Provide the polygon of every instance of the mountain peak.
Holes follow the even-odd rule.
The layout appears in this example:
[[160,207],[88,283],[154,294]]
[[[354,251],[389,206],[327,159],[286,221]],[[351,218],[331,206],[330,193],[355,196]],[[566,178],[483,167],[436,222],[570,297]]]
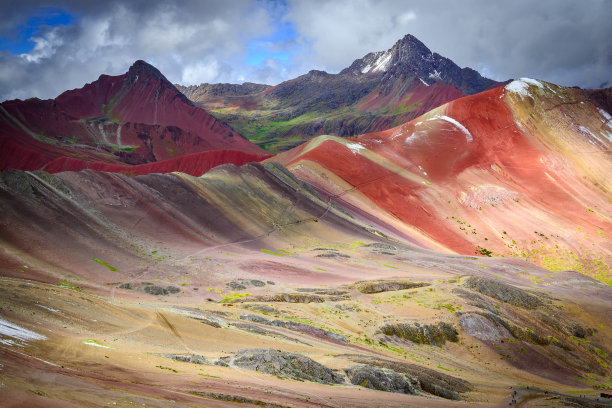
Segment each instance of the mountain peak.
[[406,34],[402,39],[398,40],[390,50],[390,51],[395,50],[412,50],[412,52],[424,55],[432,54],[429,48],[422,42],[411,34]]
[[433,53],[426,45],[415,37],[409,34],[407,34],[404,38],[400,39],[389,51],[395,53],[397,61],[397,63],[414,64],[419,64],[421,61],[432,62],[435,57],[439,57],[438,54]]
[[143,60],[136,60],[130,67],[128,71],[125,75],[125,80],[130,88],[134,86],[140,78],[153,78],[159,81],[161,86],[160,91],[164,89],[176,94],[185,103],[191,106],[194,106],[192,102],[175,87],[157,68]]
[[451,60],[431,51],[427,46],[411,34],[407,34],[395,43],[393,47],[386,51],[372,52],[353,62],[350,67],[343,70],[340,74],[357,76],[364,75],[376,77],[380,75],[383,89],[389,88],[389,81],[393,82],[401,78],[414,77],[416,81],[428,85],[435,81],[455,86],[463,92],[470,94],[477,93],[495,86],[497,82],[482,77],[470,68],[460,68]]
[[170,83],[162,73],[156,68],[152,65],[142,60],[136,60],[130,67],[127,73],[127,77],[131,79],[135,79],[140,76],[144,75],[156,78],[161,80],[170,84]]

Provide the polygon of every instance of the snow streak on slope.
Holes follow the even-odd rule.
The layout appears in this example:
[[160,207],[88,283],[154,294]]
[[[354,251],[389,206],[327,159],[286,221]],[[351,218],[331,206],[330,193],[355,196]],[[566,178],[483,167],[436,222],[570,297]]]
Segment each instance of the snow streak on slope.
[[458,128],[461,132],[465,134],[467,143],[468,142],[472,142],[473,138],[471,134],[467,129],[467,128],[460,123],[456,120],[448,116],[444,115],[435,115],[433,118],[427,119],[429,121],[438,119],[446,121],[452,124]]
[[503,88],[508,91],[518,95],[524,98],[532,95],[529,92],[529,86],[531,85],[536,86],[543,89],[543,85],[538,81],[534,79],[528,78],[522,78],[515,80],[510,83]]
[[[26,345],[28,341],[35,340],[44,340],[48,339],[45,336],[24,328],[14,323],[8,321],[0,317],[0,343],[7,345],[17,345],[21,346],[24,342]],[[2,338],[4,337],[9,337],[12,339]]]

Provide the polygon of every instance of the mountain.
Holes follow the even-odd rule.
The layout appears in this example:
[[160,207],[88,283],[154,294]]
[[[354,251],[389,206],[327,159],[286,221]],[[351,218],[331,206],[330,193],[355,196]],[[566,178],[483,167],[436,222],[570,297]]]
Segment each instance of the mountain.
[[486,78],[469,68],[460,68],[450,60],[430,51],[425,45],[413,36],[407,35],[387,51],[367,54],[336,75],[314,70],[304,75],[272,87],[255,84],[234,85],[224,84],[177,87],[196,103],[244,134],[247,138],[272,152],[287,150],[316,135],[328,134],[346,137],[390,128],[414,118],[442,104],[465,95],[477,93],[502,84]]
[[[18,168],[27,170],[48,169],[72,169],[89,168],[95,163],[99,165],[138,165],[172,159],[188,154],[229,150],[240,152],[240,156],[250,155],[248,161],[260,159],[267,154],[245,139],[238,133],[213,117],[203,109],[196,107],[165,78],[157,69],[143,61],[136,61],[126,74],[115,76],[101,75],[98,80],[81,88],[65,92],[52,101],[35,99],[6,101],[0,104],[0,169]],[[245,160],[241,159],[235,164],[244,164]],[[201,168],[200,175],[209,168]],[[62,167],[69,160],[70,166]]]
[[384,231],[396,233],[423,247],[456,253],[518,257],[555,271],[576,270],[612,284],[612,249],[608,243],[612,229],[610,199],[612,183],[608,176],[612,171],[612,119],[601,97],[593,98],[593,92],[559,86],[531,79],[520,79],[501,87],[452,101],[398,127],[349,139],[327,136],[320,136],[292,150],[268,159],[282,164],[334,202],[354,209]]

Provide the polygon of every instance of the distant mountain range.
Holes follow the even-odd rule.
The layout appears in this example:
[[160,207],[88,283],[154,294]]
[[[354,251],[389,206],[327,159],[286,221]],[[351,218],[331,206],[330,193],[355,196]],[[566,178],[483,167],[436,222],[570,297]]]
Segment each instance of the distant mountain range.
[[432,52],[420,41],[411,35],[407,35],[387,51],[370,53],[356,61],[336,75],[314,70],[306,74],[275,86],[247,83],[241,85],[225,84],[206,84],[186,87],[177,85],[178,89],[198,105],[206,109],[219,119],[229,124],[252,141],[271,152],[287,150],[316,135],[328,134],[340,136],[352,136],[387,129],[412,119],[442,104],[466,95],[480,92],[503,84],[486,78],[470,68],[461,68],[449,59]]

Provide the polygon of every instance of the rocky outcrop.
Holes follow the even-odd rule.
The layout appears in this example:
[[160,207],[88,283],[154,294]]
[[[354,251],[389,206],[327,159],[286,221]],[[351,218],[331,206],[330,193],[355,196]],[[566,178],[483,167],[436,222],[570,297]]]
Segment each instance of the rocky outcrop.
[[509,338],[511,336],[509,331],[503,326],[479,314],[465,314],[460,317],[459,322],[462,329],[469,335],[484,341],[497,341]]
[[457,400],[461,399],[460,394],[470,391],[472,388],[470,383],[462,379],[414,364],[397,361],[393,361],[380,358],[349,354],[336,356],[346,358],[356,363],[392,370],[397,373],[406,375],[407,378],[415,378],[418,382],[414,389],[420,389],[424,392],[444,398],[448,399]]
[[368,388],[382,391],[409,394],[416,394],[421,387],[417,379],[404,375],[402,375],[390,369],[384,369],[378,368],[368,365],[359,365],[345,369],[348,379],[353,384]]
[[168,357],[176,361],[194,364],[205,365],[211,364],[204,356],[193,354],[189,354],[185,355],[181,354],[164,354],[163,357]]
[[392,336],[411,341],[418,344],[426,344],[438,346],[444,345],[446,341],[458,342],[458,334],[455,328],[451,325],[444,322],[440,322],[436,324],[427,324],[423,325],[416,323],[398,323],[388,324],[380,328],[379,332],[388,336]]
[[198,85],[183,86],[181,85],[175,85],[177,89],[190,99],[196,101],[208,98],[223,96],[244,96],[265,91],[272,86],[269,85],[246,82],[241,84],[231,84],[227,83],[211,84],[205,83]]
[[375,281],[363,281],[357,282],[352,286],[362,293],[370,294],[391,291],[395,291],[429,286],[431,284],[424,282],[413,282],[406,280],[377,280]]
[[336,333],[309,325],[304,323],[279,320],[278,319],[270,320],[260,316],[250,314],[240,315],[240,319],[270,326],[280,327],[295,331],[301,332],[312,336],[336,342],[345,343],[349,342],[346,337]]
[[259,295],[246,297],[231,300],[232,303],[255,302],[275,302],[298,303],[321,303],[327,301],[340,301],[348,299],[346,295],[323,295],[299,293],[277,293],[279,294],[267,295]]
[[544,302],[538,297],[522,289],[510,285],[494,279],[471,276],[465,282],[465,286],[481,293],[485,295],[511,305],[527,309],[535,309],[544,305]]
[[292,342],[297,343],[308,345],[310,345],[294,338],[273,331],[267,330],[257,325],[246,323],[234,323],[233,326],[239,329],[252,333],[263,336],[268,336],[277,338]]
[[325,384],[333,384],[342,382],[342,377],[328,368],[306,356],[299,354],[270,349],[246,349],[238,351],[233,357],[224,357],[219,360],[218,365],[233,365],[237,367],[287,378],[301,381],[305,380]]
[[260,280],[252,279],[238,279],[226,283],[227,287],[232,290],[244,290],[250,287],[263,287],[267,283]]

